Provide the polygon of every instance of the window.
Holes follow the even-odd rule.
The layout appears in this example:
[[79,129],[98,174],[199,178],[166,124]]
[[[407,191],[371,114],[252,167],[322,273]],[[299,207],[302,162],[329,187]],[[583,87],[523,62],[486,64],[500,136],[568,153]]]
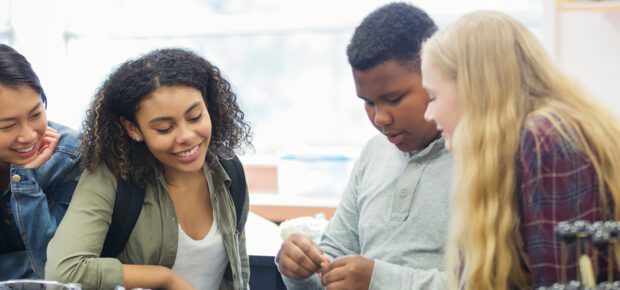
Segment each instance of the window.
[[10,16],[10,2],[7,0],[0,0],[0,43],[12,43],[12,35],[13,31],[10,25],[11,21]]
[[[366,140],[376,132],[365,116],[362,102],[357,98],[345,52],[346,47],[355,27],[371,10],[390,1],[366,0],[332,1],[324,0],[307,1],[265,0],[181,0],[177,1],[147,0],[126,1],[116,0],[47,2],[40,8],[52,12],[36,15],[20,1],[0,0],[0,5],[15,5],[10,9],[0,9],[0,38],[13,44],[31,60],[41,78],[50,100],[48,109],[50,119],[78,128],[94,92],[113,67],[127,59],[157,48],[172,46],[190,48],[216,64],[233,86],[247,117],[253,126],[255,151],[243,156],[250,162],[278,164],[281,156],[309,153],[328,154],[335,152],[341,156],[355,156]],[[499,0],[443,1],[423,0],[415,3],[430,13],[441,28],[466,12],[478,9],[500,9],[515,15],[540,36],[543,5],[541,0],[517,1]],[[39,41],[45,35],[46,43]]]

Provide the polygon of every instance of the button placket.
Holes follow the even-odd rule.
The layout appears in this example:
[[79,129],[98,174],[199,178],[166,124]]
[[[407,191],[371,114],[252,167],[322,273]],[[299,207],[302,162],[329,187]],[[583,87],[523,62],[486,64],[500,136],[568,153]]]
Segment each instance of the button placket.
[[411,159],[405,168],[396,185],[397,190],[395,193],[392,208],[391,220],[402,222],[406,220],[410,214],[412,205],[416,190],[423,174],[425,165],[418,162],[418,160]]

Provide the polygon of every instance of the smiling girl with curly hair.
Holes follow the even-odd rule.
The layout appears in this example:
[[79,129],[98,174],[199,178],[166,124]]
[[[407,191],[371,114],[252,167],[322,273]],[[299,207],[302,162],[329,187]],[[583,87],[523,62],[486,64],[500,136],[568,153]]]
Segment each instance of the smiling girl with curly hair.
[[[113,289],[115,285],[123,285],[127,288],[204,289],[244,289],[248,288],[249,266],[245,246],[245,234],[236,231],[235,209],[227,185],[231,181],[220,163],[220,157],[229,158],[234,156],[234,151],[250,143],[250,127],[246,122],[228,82],[221,75],[219,69],[203,58],[189,51],[178,49],[161,49],[124,63],[113,72],[98,91],[83,124],[83,145],[85,173],[78,186],[72,205],[51,244],[46,272],[48,278],[80,283],[87,289]],[[116,196],[117,183],[119,179],[137,184],[145,189],[145,197],[141,212],[124,250],[116,258],[101,257],[101,252],[110,224]],[[232,271],[231,280],[223,277],[228,264]]]

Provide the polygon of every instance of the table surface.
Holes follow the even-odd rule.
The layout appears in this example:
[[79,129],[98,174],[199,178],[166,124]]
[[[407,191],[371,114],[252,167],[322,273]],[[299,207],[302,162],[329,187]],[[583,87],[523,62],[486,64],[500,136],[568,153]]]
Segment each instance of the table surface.
[[265,256],[275,256],[280,248],[282,241],[278,225],[252,212],[249,212],[248,219],[245,226],[246,242],[247,251],[248,255]]
[[321,215],[327,219],[331,219],[335,211],[340,199],[339,197],[325,196],[303,196],[279,194],[261,193],[253,193],[250,197],[250,210],[268,220],[279,223],[289,219],[305,216],[312,216]]

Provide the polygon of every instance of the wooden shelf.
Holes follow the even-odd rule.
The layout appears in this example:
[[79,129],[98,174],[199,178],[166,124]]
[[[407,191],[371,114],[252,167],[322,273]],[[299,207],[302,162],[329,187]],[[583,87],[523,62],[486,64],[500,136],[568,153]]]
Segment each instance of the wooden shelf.
[[561,10],[586,11],[620,11],[620,1],[558,1],[558,9]]

